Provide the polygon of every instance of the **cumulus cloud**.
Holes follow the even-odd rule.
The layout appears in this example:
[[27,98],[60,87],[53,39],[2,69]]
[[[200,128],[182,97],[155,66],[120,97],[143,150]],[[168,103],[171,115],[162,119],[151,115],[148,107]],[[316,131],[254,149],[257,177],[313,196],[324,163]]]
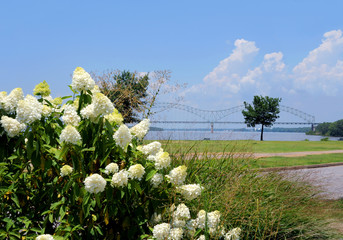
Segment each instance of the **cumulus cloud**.
[[244,73],[248,70],[252,61],[257,54],[259,50],[254,44],[256,43],[242,39],[239,39],[234,42],[235,48],[230,56],[221,61],[218,66],[213,69],[214,70],[204,77],[204,83],[209,84],[214,84],[220,87],[224,87],[229,88],[231,92],[236,93],[240,90],[239,80]]
[[342,57],[343,51],[343,38],[341,30],[335,30],[333,31],[327,32],[323,35],[324,37],[320,46],[313,50],[298,64],[293,69],[294,89],[308,91],[312,93],[318,93],[322,92],[328,95],[336,95],[343,86],[343,61]]
[[[200,93],[204,95],[220,96],[228,99],[238,95],[242,97],[249,97],[254,94],[268,94],[275,84],[279,85],[281,81],[285,81],[285,65],[283,62],[283,54],[279,52],[270,53],[265,55],[262,62],[256,67],[252,69],[252,65],[258,56],[259,48],[256,47],[255,42],[249,41],[242,39],[235,40],[235,47],[230,55],[219,63],[209,74],[205,76],[202,83],[192,86],[183,93],[184,95],[192,93]],[[279,86],[278,89],[282,89]]]

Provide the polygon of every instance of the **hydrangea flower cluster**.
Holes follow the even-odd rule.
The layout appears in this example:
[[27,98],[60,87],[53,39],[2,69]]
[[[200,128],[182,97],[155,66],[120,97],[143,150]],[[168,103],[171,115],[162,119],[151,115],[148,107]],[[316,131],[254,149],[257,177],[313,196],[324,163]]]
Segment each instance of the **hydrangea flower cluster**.
[[126,125],[121,125],[115,133],[114,133],[113,137],[117,145],[121,147],[125,151],[128,145],[131,141],[132,140],[132,136],[129,129]]
[[147,155],[150,155],[155,156],[161,149],[161,143],[156,141],[155,141],[151,143],[150,144],[138,147],[136,148],[140,151]]
[[69,175],[73,172],[73,168],[72,167],[68,165],[65,165],[61,168],[60,173],[61,177],[63,177]]
[[78,126],[79,123],[81,119],[79,115],[78,115],[74,106],[70,104],[66,104],[64,108],[64,113],[62,117],[63,122],[67,125]]
[[97,174],[93,174],[85,179],[84,182],[86,191],[87,191],[90,193],[96,193],[103,192],[105,188],[106,184],[106,181],[101,175]]
[[80,134],[75,127],[71,125],[67,125],[62,131],[60,137],[60,142],[70,143],[72,144],[76,144],[81,140],[81,136]]
[[45,234],[37,236],[35,240],[54,240],[53,236],[49,234]]
[[113,112],[110,114],[105,115],[104,118],[108,120],[111,124],[112,124],[116,123],[114,124],[120,125],[122,124],[124,119],[123,119],[122,115],[118,112],[118,110],[114,108]]
[[105,168],[105,174],[109,175],[110,174],[114,174],[114,173],[118,172],[119,168],[118,164],[114,163],[112,163],[108,164]]
[[178,167],[177,167],[171,170],[168,176],[167,174],[166,176],[170,181],[172,183],[175,185],[179,185],[183,184],[186,178],[187,174],[187,167],[183,165]]
[[131,128],[130,130],[131,134],[135,136],[140,140],[142,140],[147,133],[149,129],[150,125],[150,123],[149,119],[145,119],[139,123]]
[[44,80],[43,82],[38,84],[39,85],[36,85],[33,91],[34,96],[35,95],[39,95],[43,97],[46,97],[50,95],[51,91],[47,82]]
[[15,112],[19,101],[24,99],[24,95],[22,89],[20,88],[14,88],[8,96],[3,97],[2,104],[0,105],[4,105],[1,107],[6,111],[10,113],[14,113]]
[[177,189],[186,200],[190,201],[196,198],[201,195],[201,191],[203,190],[203,186],[202,188],[199,184],[186,184],[188,185],[184,185],[177,187]]
[[94,88],[95,84],[94,80],[91,78],[90,74],[85,71],[82,67],[78,67],[74,70],[71,87],[74,90],[79,92],[84,91],[91,90]]
[[22,123],[21,123],[15,119],[12,118],[7,116],[2,116],[0,121],[2,126],[9,137],[14,137],[18,135],[22,131],[26,128],[26,125]]
[[127,186],[129,177],[127,176],[129,175],[127,171],[125,170],[120,170],[119,172],[114,174],[111,181],[111,186],[114,187],[123,187]]
[[140,164],[136,164],[129,167],[128,172],[129,178],[134,179],[136,179],[141,180],[143,176],[145,173],[145,168]]
[[43,106],[35,97],[31,95],[27,95],[24,100],[20,100],[17,105],[17,117],[18,121],[19,121],[26,124],[30,124],[37,120],[41,118],[42,110],[43,110]]

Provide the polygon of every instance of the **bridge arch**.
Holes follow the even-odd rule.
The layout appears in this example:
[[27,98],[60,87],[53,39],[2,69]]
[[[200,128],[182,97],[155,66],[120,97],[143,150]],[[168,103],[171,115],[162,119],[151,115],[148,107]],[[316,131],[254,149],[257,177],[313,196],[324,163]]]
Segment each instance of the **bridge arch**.
[[[238,106],[227,109],[221,110],[204,110],[177,103],[159,102],[161,103],[156,103],[153,108],[159,112],[172,108],[188,112],[198,116],[199,117],[206,121],[211,122],[215,122],[224,118],[225,117],[230,115],[234,113],[242,111],[244,109],[244,105],[238,105]],[[315,118],[314,116],[297,109],[290,107],[282,105],[280,105],[280,110],[283,111],[287,112],[302,119],[308,123],[310,124],[314,124],[315,122]]]

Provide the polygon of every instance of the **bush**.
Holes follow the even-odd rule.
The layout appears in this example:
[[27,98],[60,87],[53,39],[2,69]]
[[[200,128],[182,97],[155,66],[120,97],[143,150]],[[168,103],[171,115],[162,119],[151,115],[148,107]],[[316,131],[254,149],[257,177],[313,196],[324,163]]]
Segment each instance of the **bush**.
[[[194,204],[203,189],[199,184],[192,184],[189,177],[186,182],[187,174],[194,174],[185,166],[171,165],[171,159],[168,153],[163,151],[160,143],[156,142],[141,146],[142,140],[149,128],[149,120],[145,120],[130,129],[122,123],[123,119],[108,98],[101,93],[88,73],[78,67],[74,72],[71,88],[74,96],[72,100],[68,97],[52,99],[46,81],[36,86],[33,93],[40,98],[28,95],[24,98],[22,89],[14,89],[8,96],[4,91],[0,95],[1,126],[0,131],[0,196],[0,239],[7,239],[133,239],[173,239],[206,237],[232,239],[238,238],[240,230],[236,228],[227,233],[220,221],[220,212],[216,211],[209,212],[210,208],[205,208],[197,213],[191,212],[185,204]],[[64,106],[62,100],[68,100]]]
[[[191,173],[189,177],[191,181],[195,181],[207,183],[203,185],[206,190],[197,200],[197,204],[193,205],[194,210],[204,208],[209,208],[218,209],[222,214],[223,224],[229,227],[238,227],[242,229],[241,239],[334,239],[334,234],[328,225],[327,216],[317,213],[323,211],[327,205],[320,197],[320,190],[310,184],[306,178],[294,175],[270,172],[270,173],[251,170],[250,163],[255,160],[251,159],[248,153],[241,154],[247,150],[231,146],[232,152],[225,155],[225,151],[218,153],[219,158],[214,158],[213,154],[200,153],[192,155],[187,159],[188,154],[175,154],[180,157],[176,162],[180,164],[185,164]],[[251,148],[248,146],[243,146],[243,148]]]

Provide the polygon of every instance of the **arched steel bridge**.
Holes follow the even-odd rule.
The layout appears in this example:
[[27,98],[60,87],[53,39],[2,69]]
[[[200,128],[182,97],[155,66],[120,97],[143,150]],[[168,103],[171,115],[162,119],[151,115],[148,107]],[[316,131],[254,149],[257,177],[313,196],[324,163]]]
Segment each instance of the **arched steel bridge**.
[[[164,111],[170,109],[176,109],[184,111],[191,113],[199,117],[204,121],[150,121],[153,123],[211,123],[212,128],[214,123],[225,123],[236,124],[234,123],[241,124],[245,122],[219,121],[222,119],[227,116],[228,116],[237,112],[241,112],[245,108],[244,105],[241,105],[227,109],[221,110],[204,110],[177,103],[160,102],[154,105],[153,109],[156,113]],[[318,123],[315,123],[315,116],[309,114],[297,109],[288,106],[280,105],[280,110],[287,112],[302,119],[302,122],[276,122],[273,124],[282,124],[289,125],[293,124],[298,125],[312,125],[312,129]]]

